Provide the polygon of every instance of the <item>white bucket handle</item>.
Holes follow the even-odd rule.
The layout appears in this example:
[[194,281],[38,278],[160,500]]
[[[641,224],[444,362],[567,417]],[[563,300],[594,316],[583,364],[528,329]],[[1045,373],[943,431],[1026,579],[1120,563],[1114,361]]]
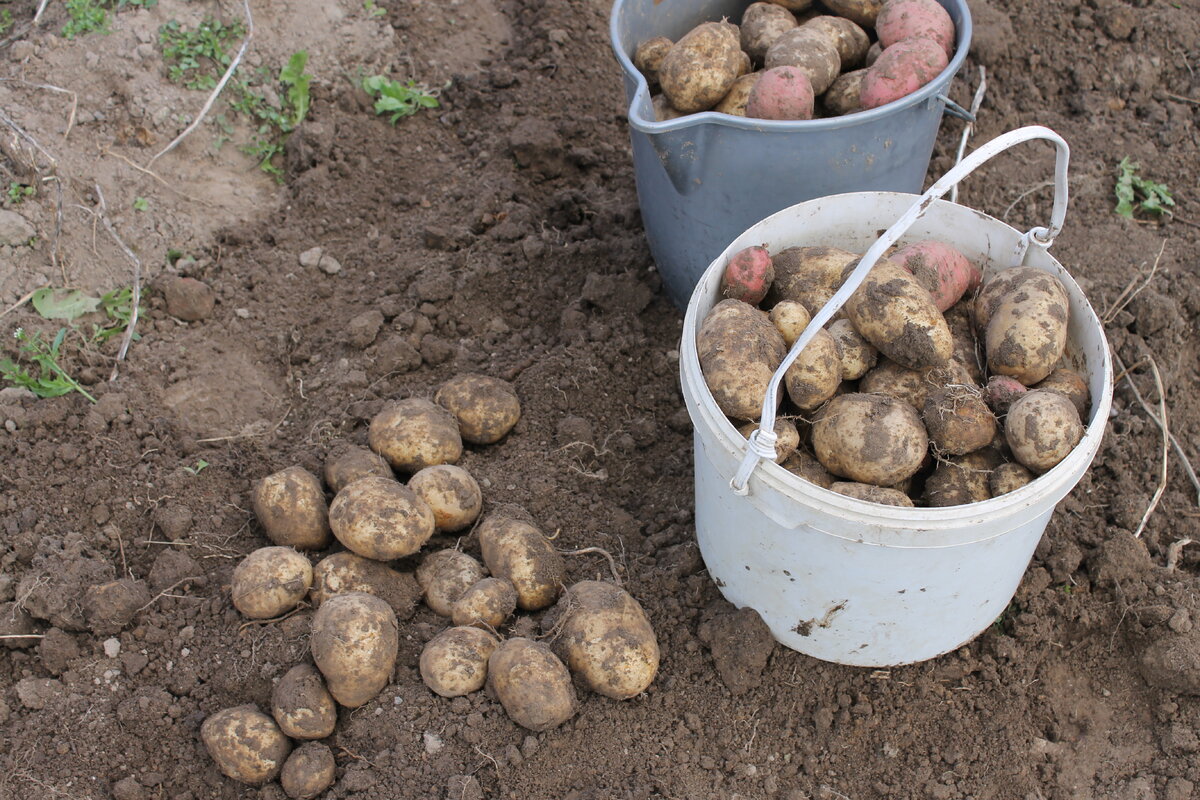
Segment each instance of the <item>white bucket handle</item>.
[[839,289],[815,315],[791,348],[770,380],[765,396],[759,428],[750,434],[745,455],[730,485],[735,493],[743,496],[749,494],[749,478],[762,460],[775,460],[776,437],[774,426],[779,386],[787,371],[807,345],[849,298],[885,251],[894,244],[929,207],[973,171],[993,157],[1017,144],[1036,139],[1050,141],[1057,147],[1054,183],[1055,193],[1049,228],[1035,227],[1023,236],[1017,252],[1017,262],[1022,261],[1029,244],[1048,249],[1062,229],[1068,201],[1068,183],[1069,145],[1056,132],[1043,126],[1026,126],[1001,135],[984,144],[956,165],[937,181],[890,227],[874,242]]

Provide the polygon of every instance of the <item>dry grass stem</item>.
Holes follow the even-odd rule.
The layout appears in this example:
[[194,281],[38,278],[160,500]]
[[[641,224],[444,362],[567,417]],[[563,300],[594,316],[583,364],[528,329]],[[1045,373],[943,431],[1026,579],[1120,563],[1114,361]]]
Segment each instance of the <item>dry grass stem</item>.
[[239,633],[250,627],[257,625],[264,625],[279,622],[287,619],[305,609],[309,608],[309,604],[302,601],[297,607],[282,615],[268,619],[252,619],[240,625],[238,629]]
[[596,553],[604,556],[608,562],[615,582],[619,587],[623,584],[618,572],[614,557],[608,551],[598,547],[588,547],[571,551],[558,551],[561,555],[568,556],[573,556]]
[[141,295],[141,273],[142,269],[140,260],[118,235],[107,218],[107,208],[103,193],[99,184],[95,184],[95,191],[98,199],[99,209],[98,217],[103,226],[134,266],[134,276],[132,286],[131,315],[123,336],[109,380],[114,382],[118,375],[119,363],[124,360],[133,337],[139,317],[139,310]]
[[1110,324],[1117,314],[1124,310],[1137,294],[1147,287],[1157,272],[1167,241],[1164,239],[1149,273],[1145,276],[1140,285],[1135,286],[1138,282],[1139,276],[1135,276],[1124,289],[1112,306],[1102,317],[1102,323],[1106,325]]
[[[1200,506],[1200,481],[1188,457],[1174,434],[1170,432],[1144,399],[1133,380],[1127,380],[1135,397],[1149,418],[1167,435],[1172,446],[1179,458],[1181,465],[1197,493],[1197,505]],[[1121,370],[1120,377],[1126,377],[1131,370],[1140,367],[1140,363],[1131,368],[1125,368],[1119,356],[1113,352],[1114,359]],[[1114,380],[1114,384],[1118,382],[1120,378]]]
[[135,613],[139,613],[144,610],[150,607],[160,599],[181,585],[189,581],[199,580],[202,576],[188,576],[177,581],[173,584],[160,592],[148,602],[139,608]]
[[1167,549],[1166,571],[1172,572],[1176,569],[1184,547],[1189,544],[1195,543],[1193,539],[1185,538],[1172,543]]
[[[979,68],[979,83],[970,108],[970,114],[977,116],[985,95],[987,87],[986,69],[982,64]],[[959,164],[964,156],[968,141],[974,130],[975,122],[968,121],[965,127],[956,153],[955,164]],[[957,184],[950,189],[949,201],[953,203],[957,202],[959,188]]]
[[37,290],[31,290],[2,312],[0,312],[0,319],[23,305],[31,299],[33,295]]

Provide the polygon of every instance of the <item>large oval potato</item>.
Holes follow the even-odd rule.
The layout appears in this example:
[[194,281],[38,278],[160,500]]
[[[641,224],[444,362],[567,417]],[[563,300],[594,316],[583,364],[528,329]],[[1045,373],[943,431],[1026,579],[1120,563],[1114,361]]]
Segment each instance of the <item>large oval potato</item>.
[[416,579],[424,594],[426,603],[432,611],[442,616],[452,617],[454,603],[471,587],[486,576],[485,568],[474,558],[462,551],[451,548],[433,552],[425,557],[416,572]]
[[288,671],[273,688],[271,699],[272,714],[281,731],[293,739],[320,739],[332,735],[337,721],[336,705],[319,672],[313,665],[299,664]]
[[518,607],[528,612],[548,607],[559,597],[565,578],[565,567],[562,557],[544,535],[533,525],[499,513],[493,513],[484,519],[478,529],[479,540],[484,562],[493,576],[510,579],[516,589],[518,597]]
[[326,500],[319,480],[302,467],[293,466],[263,478],[254,487],[252,494],[253,509],[267,537],[276,544],[306,550],[319,550],[327,547],[331,539]]
[[798,23],[794,15],[780,5],[764,2],[754,2],[746,8],[739,27],[741,49],[756,61],[761,62],[769,48],[780,35],[796,27]]
[[201,738],[213,760],[224,775],[240,782],[255,786],[261,785],[275,778],[280,772],[291,749],[291,742],[280,730],[273,719],[251,704],[219,711],[206,718],[201,727]]
[[[859,333],[892,361],[912,369],[945,365],[953,353],[953,341],[946,320],[927,291],[901,266],[888,260],[879,260],[844,305],[846,315]],[[845,274],[849,275],[855,264],[847,267]]]
[[812,427],[812,445],[818,460],[833,474],[858,482],[884,486],[892,486],[915,474],[925,459],[928,448],[928,436],[915,410],[905,402],[885,395],[851,393],[836,397],[821,409]]
[[332,753],[327,745],[316,742],[308,742],[293,751],[284,764],[280,779],[281,785],[287,795],[294,800],[312,800],[331,786],[336,776],[336,763]]
[[697,336],[697,349],[702,372],[716,403],[725,414],[739,420],[754,421],[760,418],[768,383],[787,352],[782,336],[763,312],[739,300],[724,300],[713,307],[706,316]]
[[862,82],[866,72],[865,68],[843,73],[829,87],[822,97],[822,105],[829,114],[836,116],[846,115],[862,110],[861,97]]
[[902,507],[914,507],[913,501],[906,494],[898,489],[854,482],[835,482],[828,488],[837,493],[867,502]]
[[408,482],[409,488],[425,501],[432,511],[436,530],[445,533],[460,531],[473,523],[478,517],[482,508],[482,493],[478,484],[466,469],[459,466],[446,464],[428,467],[416,473]]
[[851,70],[859,66],[863,61],[871,43],[868,33],[859,25],[844,17],[829,15],[822,15],[805,22],[803,27],[816,31],[827,38],[834,46],[839,55],[841,71]]
[[979,391],[972,386],[952,385],[932,391],[927,397],[922,415],[932,445],[936,453],[951,455],[964,455],[989,445],[996,434],[997,427],[995,418]]
[[707,22],[694,28],[675,43],[663,58],[659,71],[659,82],[672,107],[686,113],[698,112],[712,108],[726,95],[740,72],[742,64],[742,52],[740,48],[740,34],[736,25],[720,22]]
[[234,570],[231,583],[231,598],[234,605],[245,616],[256,619],[268,619],[276,617],[296,607],[304,597],[313,581],[313,569],[307,557],[291,548],[275,546],[257,549],[246,556]]
[[1084,428],[1074,405],[1068,397],[1053,391],[1035,390],[1022,395],[1010,406],[1005,422],[1005,437],[1015,460],[1036,474],[1042,474],[1061,462],[1082,439]]
[[788,396],[796,407],[803,411],[813,410],[835,395],[842,380],[842,363],[837,343],[827,329],[819,329],[786,372],[784,380]]
[[877,18],[884,4],[884,0],[823,0],[825,6],[836,15],[844,17],[865,28],[873,28]]
[[1033,267],[1014,267],[998,272],[982,284],[972,303],[972,317],[976,333],[980,338],[984,338],[992,316],[1005,296],[1023,282],[1044,273]]
[[380,561],[389,561],[416,553],[432,536],[435,528],[434,515],[428,504],[409,488],[389,478],[368,477],[356,481],[343,489],[335,498],[330,509],[330,522],[335,536],[347,548],[362,556]]
[[390,606],[380,598],[364,593],[350,593],[330,597],[313,615],[310,644],[314,661],[324,677],[330,692],[339,704],[353,708],[365,704],[378,694],[390,680],[398,652],[398,622]]
[[575,714],[577,703],[576,694],[568,669],[547,645],[524,638],[510,638],[500,645],[489,658],[486,683],[488,690],[501,704],[511,719],[519,725],[535,732],[548,730],[563,724]]
[[784,33],[772,43],[765,56],[764,66],[768,73],[775,68],[789,66],[799,69],[808,79],[814,96],[824,93],[841,71],[841,59],[834,43],[824,32],[801,25]]
[[362,477],[374,477],[394,478],[391,468],[383,457],[367,448],[346,444],[334,448],[326,459],[324,472],[326,484],[335,495],[348,484]]
[[639,603],[626,591],[612,584],[599,581],[582,581],[570,587],[541,623],[544,632],[556,632],[551,646],[575,675],[588,689],[619,701],[636,696],[648,688],[657,673],[660,657],[659,645],[648,617]]
[[428,466],[457,462],[462,454],[462,439],[457,420],[447,410],[432,402],[418,398],[410,398],[388,405],[372,419],[369,427],[368,438],[371,449],[383,456],[395,469],[409,473],[414,473]]
[[788,300],[800,303],[813,315],[819,312],[841,285],[845,268],[858,260],[858,255],[838,248],[824,247],[792,247],[779,252],[773,258],[776,275],[775,280],[765,299],[766,304],[773,307],[782,301]]
[[935,79],[948,65],[948,59],[940,44],[930,39],[915,38],[903,40],[884,49],[878,58],[868,69],[863,81],[860,97],[863,108],[870,109],[882,106],[908,96]]
[[517,593],[514,585],[507,578],[497,577],[482,578],[467,590],[452,604],[451,617],[454,626],[471,626],[498,629],[515,610],[517,605]]
[[465,695],[483,688],[487,678],[488,660],[499,644],[498,637],[478,627],[461,626],[447,629],[436,636],[425,645],[419,659],[419,669],[423,682],[434,692],[443,697],[456,697]]
[[988,367],[992,373],[1013,377],[1027,386],[1038,383],[1051,373],[1065,351],[1069,311],[1069,300],[1064,287],[1053,275],[1039,271],[1037,275],[1029,276],[1000,299],[989,319],[986,331],[985,344]]
[[955,26],[947,10],[936,0],[887,0],[878,14],[875,25],[879,40],[885,49],[900,41],[912,38],[927,38],[939,43],[948,57],[953,54],[955,47]]
[[399,618],[405,619],[411,616],[415,605],[421,596],[421,589],[411,574],[393,569],[385,564],[349,551],[344,551],[325,557],[313,568],[313,582],[310,597],[314,607],[319,607],[330,597],[340,594],[359,592],[375,595],[388,603]]
[[519,399],[511,383],[498,378],[477,374],[463,374],[450,379],[439,388],[435,395],[435,402],[448,410],[456,419],[463,439],[471,443],[485,445],[498,442],[519,422],[521,411]]

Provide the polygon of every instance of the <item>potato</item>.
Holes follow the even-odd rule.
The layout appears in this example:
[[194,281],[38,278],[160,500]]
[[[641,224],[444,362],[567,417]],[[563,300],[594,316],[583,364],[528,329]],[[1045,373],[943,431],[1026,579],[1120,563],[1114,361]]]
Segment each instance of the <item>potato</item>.
[[864,67],[871,67],[882,53],[883,49],[882,45],[877,41],[875,41],[868,50],[864,62]]
[[1069,310],[1069,301],[1064,287],[1053,275],[1043,272],[1022,281],[999,301],[989,319],[985,339],[985,350],[989,372],[1015,378],[1027,386],[1038,383],[1051,373],[1065,351]]
[[789,66],[797,68],[808,78],[813,95],[820,95],[830,86],[841,71],[841,59],[834,43],[821,31],[802,26],[788,31],[777,38],[768,50],[764,60],[764,66],[768,74],[775,68]]
[[457,462],[462,455],[462,439],[456,419],[444,409],[425,399],[410,398],[389,405],[373,418],[369,427],[368,439],[371,449],[383,456],[395,469],[412,474],[431,465]]
[[751,72],[737,78],[727,94],[712,110],[716,112],[745,117],[750,94],[762,72]]
[[561,556],[539,530],[531,524],[509,517],[502,513],[493,513],[483,520],[478,529],[479,540],[484,562],[493,576],[510,579],[516,589],[519,609],[533,611],[548,607],[559,597],[565,577],[565,567]]
[[823,107],[832,115],[839,116],[853,113],[862,109],[860,96],[863,78],[867,69],[859,69],[844,73],[834,80],[822,97]]
[[835,482],[834,476],[812,455],[802,448],[798,449],[781,464],[784,469],[810,482],[827,489]]
[[868,69],[863,81],[860,97],[863,109],[870,109],[882,106],[901,99],[913,93],[933,80],[947,67],[949,62],[946,54],[939,44],[930,39],[915,38],[904,40],[884,49],[878,58]]
[[768,2],[782,7],[792,12],[805,12],[812,5],[812,0],[767,0]]
[[658,74],[663,58],[673,45],[671,40],[663,36],[658,36],[645,41],[637,46],[632,59],[635,67],[646,77],[648,83],[653,86],[658,83]]
[[1083,376],[1076,372],[1066,368],[1057,367],[1046,378],[1036,384],[1032,388],[1040,390],[1055,391],[1068,397],[1075,406],[1082,421],[1087,418],[1090,405],[1090,391],[1087,383]]
[[786,346],[789,350],[811,321],[811,317],[807,308],[801,303],[795,301],[783,300],[776,304],[767,316],[782,336]]
[[515,610],[517,605],[517,594],[515,586],[506,578],[489,577],[482,579],[469,588],[453,603],[451,616],[454,626],[473,626],[498,629]]
[[822,408],[813,424],[812,443],[817,459],[834,475],[879,486],[891,486],[913,475],[922,466],[928,447],[928,436],[915,410],[905,402],[883,395],[853,393],[836,397]]
[[876,366],[862,376],[858,388],[861,393],[887,395],[904,401],[918,411],[922,411],[930,389],[937,388],[929,378],[929,370],[913,370],[881,357]]
[[973,291],[979,286],[982,276],[981,270],[956,249],[943,243],[931,240],[922,240],[906,245],[888,257],[913,274],[919,283],[930,292],[939,311],[945,312],[957,303],[968,292]]
[[489,658],[486,683],[489,693],[499,701],[511,719],[519,725],[537,733],[557,727],[569,719],[576,713],[577,699],[568,669],[545,644],[518,637],[509,639],[500,645]]
[[432,510],[435,527],[438,532],[447,533],[459,531],[471,525],[478,517],[482,508],[482,493],[478,484],[468,471],[456,465],[436,465],[419,471],[409,480],[408,485]]
[[659,80],[664,93],[674,108],[687,114],[711,109],[727,94],[741,68],[740,34],[736,25],[720,22],[706,22],[694,28],[671,47],[663,59],[659,71]]
[[450,411],[456,419],[463,439],[473,444],[487,445],[499,442],[519,421],[521,412],[519,399],[511,383],[498,378],[476,374],[464,374],[452,378],[440,387],[435,395],[435,402]]
[[948,12],[937,0],[887,0],[877,16],[875,27],[880,42],[885,49],[903,40],[914,38],[925,38],[933,40],[941,46],[949,59],[955,48],[955,26]]
[[722,297],[742,301],[756,306],[765,296],[774,278],[774,270],[768,250],[761,246],[752,246],[740,250],[732,256],[723,271],[719,289]]
[[824,0],[824,5],[835,15],[844,17],[865,28],[874,27],[878,15],[884,3],[884,0]]
[[[775,462],[781,464],[788,459],[799,445],[800,439],[799,433],[792,420],[783,418],[776,418],[773,429],[777,437],[775,448],[776,455]],[[738,428],[739,433],[748,440],[750,435],[759,428],[759,423],[748,423]]]
[[834,482],[829,488],[835,492],[867,502],[904,507],[914,507],[913,502],[905,493],[897,489],[853,482]]
[[299,664],[290,669],[273,688],[271,699],[271,712],[281,731],[291,738],[304,740],[325,738],[333,733],[337,720],[337,707],[318,670],[310,664]]
[[1047,273],[1032,267],[1013,267],[999,272],[983,283],[972,304],[972,317],[976,333],[981,339],[985,337],[989,321],[1003,299],[1018,286],[1025,281]]
[[996,415],[1006,415],[1013,402],[1029,391],[1026,386],[1015,379],[1010,377],[997,375],[990,378],[984,390],[985,401]]
[[201,738],[213,760],[224,775],[238,781],[255,786],[267,783],[278,775],[291,749],[291,743],[271,718],[251,704],[219,711],[206,718],[201,727]]
[[308,558],[289,547],[274,546],[257,549],[245,557],[234,570],[231,583],[232,602],[241,613],[253,619],[268,619],[276,617],[296,607],[308,591],[313,579],[313,570]]
[[334,494],[353,481],[363,477],[374,477],[395,478],[391,468],[383,457],[366,448],[344,444],[333,449],[326,459],[324,474],[326,483]]
[[255,484],[252,493],[253,510],[267,537],[275,544],[306,550],[320,550],[328,546],[331,540],[326,499],[319,480],[302,467],[293,466],[265,477]]
[[779,36],[798,25],[795,16],[782,6],[765,2],[755,2],[746,8],[740,24],[740,46],[751,58],[759,62],[763,60],[769,48]]
[[782,120],[803,120],[812,118],[814,105],[814,89],[808,75],[798,66],[781,65],[764,71],[751,89],[746,106],[746,116],[750,118]]
[[945,507],[980,502],[990,499],[989,479],[993,470],[1003,463],[1003,459],[994,448],[987,447],[966,455],[939,460],[933,473],[926,479],[923,496],[924,503],[931,507]]
[[739,57],[739,64],[737,72],[737,77],[739,78],[745,76],[753,71],[753,64],[748,54],[742,51]]
[[784,300],[799,302],[813,315],[819,312],[841,285],[845,268],[859,259],[856,254],[836,248],[824,247],[792,247],[779,252],[772,258],[777,276],[764,302],[772,307]]
[[649,619],[642,607],[628,592],[610,583],[590,580],[573,584],[542,621],[543,633],[552,633],[552,647],[574,675],[590,690],[617,700],[629,699],[645,691],[653,681],[659,667],[660,655],[659,645]]
[[416,553],[433,535],[435,525],[433,512],[425,501],[409,488],[390,478],[367,477],[354,482],[338,493],[330,507],[330,521],[335,537],[346,547],[359,555],[380,561],[389,561]]
[[330,597],[340,594],[359,592],[375,595],[388,603],[399,618],[409,618],[422,593],[412,574],[398,571],[378,561],[360,556],[352,552],[344,551],[330,555],[318,562],[313,571],[313,585],[309,593],[313,606],[318,607]]
[[766,314],[747,304],[736,300],[723,300],[707,313],[697,336],[697,349],[702,372],[715,401],[724,414],[739,420],[752,421],[759,419],[768,383],[786,353],[783,338],[771,323]]
[[843,17],[826,15],[821,15],[805,23],[803,27],[816,31],[827,38],[834,46],[838,53],[840,61],[840,70],[844,71],[854,69],[861,64],[871,43],[869,36],[864,29],[852,21]]
[[1084,428],[1074,405],[1068,397],[1053,391],[1033,390],[1022,396],[1011,405],[1005,423],[1005,437],[1015,460],[1036,474],[1042,474],[1061,462],[1082,439]]
[[[847,317],[859,333],[892,361],[912,369],[946,365],[953,352],[953,341],[946,321],[929,294],[909,272],[890,260],[879,260],[844,305]],[[847,276],[855,265],[846,267]]]
[[419,670],[423,681],[430,690],[443,697],[459,697],[479,690],[484,687],[487,677],[489,658],[499,645],[499,640],[494,634],[476,627],[460,626],[444,630],[428,642],[422,650],[419,660]]
[[944,315],[954,343],[952,361],[958,362],[965,370],[973,385],[980,387],[986,384],[983,365],[970,316],[970,302],[961,302],[946,311]]
[[455,549],[446,549],[434,552],[425,557],[416,572],[416,579],[424,593],[426,604],[436,613],[442,616],[451,617],[454,603],[471,587],[486,576],[485,568],[474,557]]
[[989,490],[992,497],[996,497],[1017,490],[1032,481],[1036,476],[1026,468],[1016,463],[1005,463],[995,468],[989,477]]
[[987,446],[996,434],[996,419],[976,388],[960,385],[952,385],[929,392],[923,408],[922,417],[935,453],[954,455],[963,455]]
[[841,379],[846,380],[857,380],[874,368],[878,360],[878,350],[859,334],[848,320],[842,319],[829,324],[828,330],[837,345],[841,367]]
[[313,615],[310,645],[314,661],[324,677],[330,692],[339,704],[353,708],[363,705],[377,695],[390,680],[398,652],[398,624],[395,614],[384,600],[364,593],[350,593],[330,597]]
[[333,784],[336,774],[336,763],[330,748],[324,744],[316,742],[309,742],[294,750],[284,764],[280,778],[281,785],[287,796],[296,800],[309,800],[318,796]]
[[665,95],[660,94],[652,96],[652,104],[655,114],[655,120],[661,122],[685,116],[687,115],[683,112],[678,111],[671,106]]
[[842,380],[842,365],[837,343],[827,329],[819,329],[785,373],[784,381],[789,398],[802,411],[812,411],[835,395]]

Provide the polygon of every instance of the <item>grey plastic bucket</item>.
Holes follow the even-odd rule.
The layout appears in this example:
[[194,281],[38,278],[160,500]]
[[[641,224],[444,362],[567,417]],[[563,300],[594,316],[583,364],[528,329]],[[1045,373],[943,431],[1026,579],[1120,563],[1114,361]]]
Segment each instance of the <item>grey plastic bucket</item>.
[[944,92],[966,58],[973,28],[965,0],[937,0],[947,9],[957,28],[957,49],[947,68],[933,81],[907,97],[886,106],[841,117],[801,121],[770,121],[706,112],[657,123],[647,82],[632,63],[633,52],[641,42],[659,35],[676,40],[697,24],[726,17],[737,21],[750,2],[742,0],[615,0],[610,19],[610,38],[624,77],[639,203],[649,246],[671,299],[684,309],[701,274],[728,243],[756,222],[785,207],[819,197],[857,191],[893,191],[920,194],[947,99]]

